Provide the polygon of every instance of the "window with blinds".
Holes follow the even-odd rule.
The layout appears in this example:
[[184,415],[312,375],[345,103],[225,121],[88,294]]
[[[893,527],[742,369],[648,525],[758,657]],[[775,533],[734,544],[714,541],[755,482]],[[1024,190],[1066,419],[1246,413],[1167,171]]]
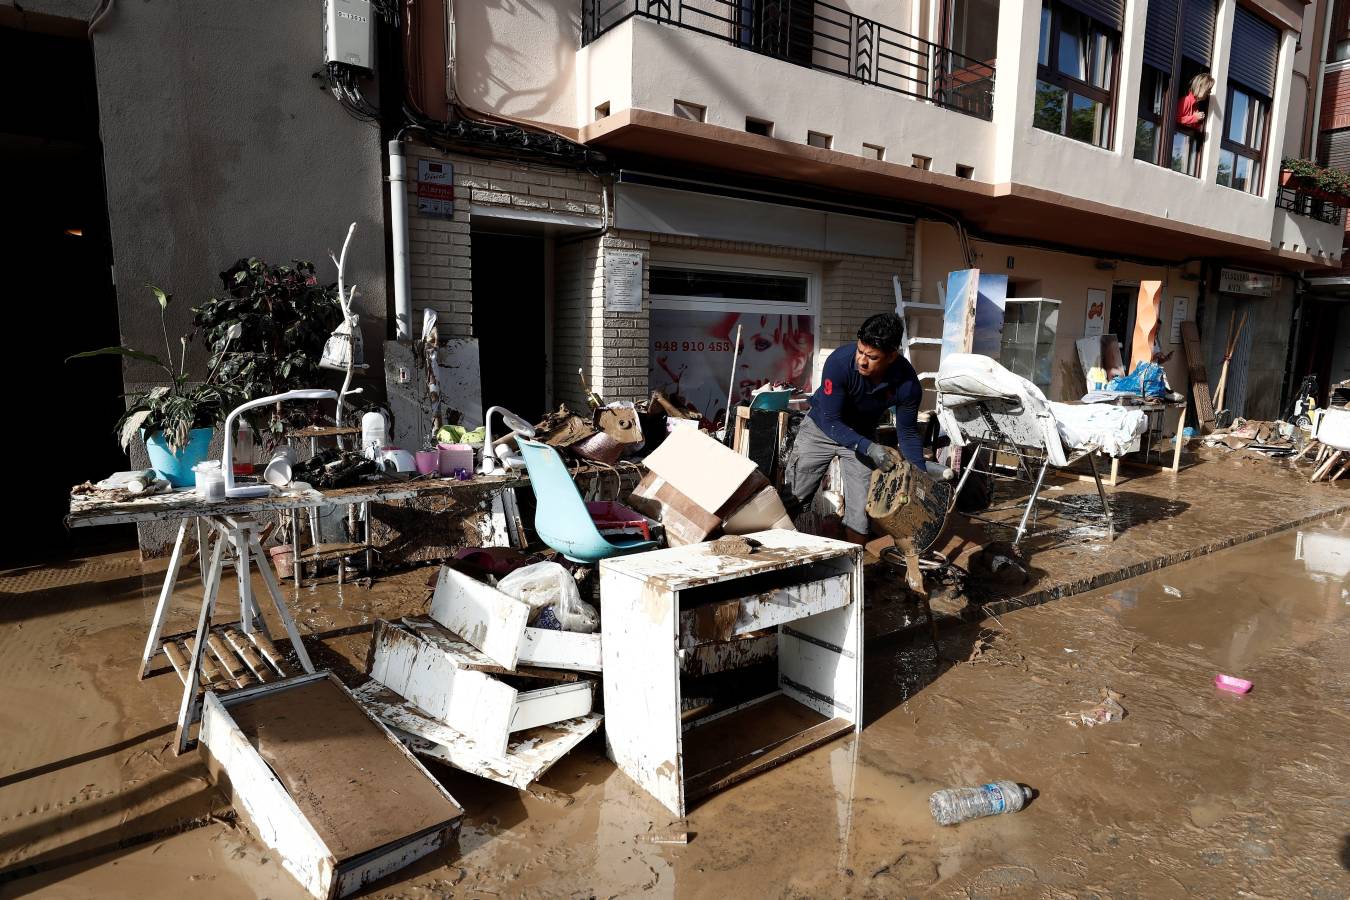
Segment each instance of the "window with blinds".
[[1136,127],[1135,158],[1197,177],[1205,133],[1204,124],[1208,109],[1209,69],[1213,47],[1217,9],[1215,0],[1150,0],[1147,9],[1140,101]]
[[1033,121],[1035,127],[1103,147],[1112,145],[1113,102],[1117,79],[1119,35],[1123,17],[1123,3],[1112,0],[1047,0],[1043,3],[1038,60],[1038,76]]
[[1262,193],[1270,104],[1275,90],[1281,30],[1240,5],[1235,11],[1230,52],[1227,101],[1225,107],[1225,119],[1220,147],[1217,180],[1219,184],[1256,194]]

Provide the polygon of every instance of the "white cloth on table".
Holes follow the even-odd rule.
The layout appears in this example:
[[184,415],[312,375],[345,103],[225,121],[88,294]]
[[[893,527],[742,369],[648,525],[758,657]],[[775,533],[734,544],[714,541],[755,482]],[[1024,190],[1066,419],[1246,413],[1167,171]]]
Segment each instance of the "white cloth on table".
[[1056,419],[1061,437],[1066,444],[1077,449],[1094,445],[1112,457],[1122,456],[1133,448],[1136,439],[1147,430],[1147,415],[1141,410],[1098,404],[1083,404],[1079,405],[1051,402],[1050,406]]
[[943,359],[935,380],[940,399],[938,414],[946,432],[956,443],[964,443],[958,423],[948,410],[982,400],[1001,399],[1016,404],[1019,415],[1033,417],[1036,431],[1054,466],[1067,465],[1064,446],[1074,451],[1101,449],[1113,456],[1123,455],[1133,444],[1135,438],[1146,430],[1147,419],[1142,411],[1100,404],[1076,405],[1049,402],[1035,384],[1011,372],[989,357],[975,354],[951,354]]

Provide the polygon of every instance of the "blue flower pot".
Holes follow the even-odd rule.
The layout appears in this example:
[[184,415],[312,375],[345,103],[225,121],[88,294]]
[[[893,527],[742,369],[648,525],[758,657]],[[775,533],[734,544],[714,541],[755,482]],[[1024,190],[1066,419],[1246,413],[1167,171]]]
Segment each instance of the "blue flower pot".
[[151,467],[174,487],[195,487],[195,477],[194,466],[208,458],[213,428],[198,428],[190,431],[188,443],[175,453],[170,450],[163,433],[158,431],[145,438],[147,450]]

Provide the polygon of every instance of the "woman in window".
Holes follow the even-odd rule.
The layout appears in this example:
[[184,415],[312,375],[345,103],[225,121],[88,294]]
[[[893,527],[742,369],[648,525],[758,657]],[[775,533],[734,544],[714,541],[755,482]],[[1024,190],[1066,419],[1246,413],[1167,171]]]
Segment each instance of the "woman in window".
[[1190,83],[1188,92],[1179,101],[1177,113],[1177,121],[1180,125],[1191,128],[1200,128],[1206,113],[1201,107],[1206,101],[1215,84],[1215,80],[1210,75],[1202,72],[1193,77]]

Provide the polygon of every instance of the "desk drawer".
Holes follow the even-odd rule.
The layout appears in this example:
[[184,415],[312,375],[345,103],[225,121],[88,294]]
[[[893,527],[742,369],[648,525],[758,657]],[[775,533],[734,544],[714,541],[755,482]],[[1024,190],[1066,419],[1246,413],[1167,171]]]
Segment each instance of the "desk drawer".
[[[755,578],[740,579],[684,591],[680,593],[679,647],[686,649],[711,641],[727,640],[736,636],[847,606],[852,600],[852,572],[838,572],[837,566],[824,563],[788,570],[765,583]],[[730,593],[740,596],[723,596]]]

